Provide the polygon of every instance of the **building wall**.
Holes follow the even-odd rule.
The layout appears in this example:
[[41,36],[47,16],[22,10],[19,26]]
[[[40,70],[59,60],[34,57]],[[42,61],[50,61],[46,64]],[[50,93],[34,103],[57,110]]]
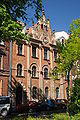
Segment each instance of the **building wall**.
[[[67,84],[64,79],[60,79],[53,81],[55,80],[50,80],[49,73],[49,71],[55,67],[56,67],[56,64],[54,58],[54,52],[56,48],[56,41],[54,33],[52,33],[50,28],[49,25],[49,18],[46,19],[46,18],[43,12],[42,14],[42,17],[40,17],[37,23],[32,25],[33,26],[28,29],[29,30],[25,30],[25,33],[30,36],[30,42],[24,41],[23,40],[21,44],[24,46],[22,51],[23,55],[21,55],[17,54],[18,46],[15,41],[14,43],[13,41],[12,52],[12,81],[16,81],[14,85],[14,82],[12,82],[12,83],[15,88],[16,84],[16,83],[20,83],[26,92],[27,98],[33,100],[32,95],[32,91],[33,87],[35,87],[39,90],[37,91],[41,90],[43,92],[41,93],[44,97],[45,95],[45,88],[48,87],[48,98],[56,99],[56,89],[58,86],[59,90],[59,98],[66,98],[66,92]],[[22,70],[24,74],[23,76],[16,76],[17,70],[17,64],[21,63],[23,67]],[[32,54],[32,46],[35,46],[36,48],[36,57],[33,57]],[[32,67],[35,66],[36,66],[36,76],[34,77],[32,77]],[[44,78],[44,68],[48,68],[48,78]],[[48,49],[47,50],[47,58],[45,61],[44,56],[44,48]],[[43,24],[43,28],[41,28],[41,24]],[[45,25],[46,27],[47,25],[47,31],[46,29]],[[39,99],[39,98],[40,97],[36,98]]]
[[0,68],[0,96],[4,95],[2,96],[4,96],[8,95],[8,84],[9,70],[9,43],[7,42],[2,43],[4,42],[0,43],[0,53],[1,61],[0,65],[1,63]]

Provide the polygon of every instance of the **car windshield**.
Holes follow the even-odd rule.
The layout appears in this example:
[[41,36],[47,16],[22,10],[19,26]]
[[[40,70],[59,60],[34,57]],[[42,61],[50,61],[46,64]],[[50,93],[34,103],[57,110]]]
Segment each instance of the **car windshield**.
[[10,102],[10,98],[8,97],[2,97],[4,98],[0,98],[0,104],[9,104]]

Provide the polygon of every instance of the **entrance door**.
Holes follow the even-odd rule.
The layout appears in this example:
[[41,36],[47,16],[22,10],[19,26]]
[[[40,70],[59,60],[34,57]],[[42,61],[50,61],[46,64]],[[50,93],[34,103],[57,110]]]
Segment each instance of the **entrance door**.
[[19,85],[16,89],[16,105],[19,104],[23,103],[22,102],[22,87],[20,86]]

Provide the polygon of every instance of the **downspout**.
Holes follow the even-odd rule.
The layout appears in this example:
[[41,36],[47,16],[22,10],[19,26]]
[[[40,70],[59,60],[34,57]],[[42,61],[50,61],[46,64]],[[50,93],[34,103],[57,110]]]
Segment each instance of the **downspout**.
[[8,96],[11,96],[11,75],[12,69],[11,71],[12,61],[12,40],[10,40],[9,49],[9,72],[8,85]]

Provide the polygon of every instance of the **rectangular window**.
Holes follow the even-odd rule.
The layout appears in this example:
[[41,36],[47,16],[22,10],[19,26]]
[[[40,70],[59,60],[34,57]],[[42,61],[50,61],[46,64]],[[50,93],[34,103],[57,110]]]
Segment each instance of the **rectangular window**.
[[47,49],[44,49],[44,59],[47,60]]
[[41,29],[43,29],[43,24],[41,24]]
[[57,57],[57,53],[54,49],[54,61],[56,61]]
[[32,57],[36,57],[36,47],[32,46]]
[[67,80],[67,71],[65,71],[65,80]]
[[18,47],[18,54],[22,55],[22,44],[19,44]]

